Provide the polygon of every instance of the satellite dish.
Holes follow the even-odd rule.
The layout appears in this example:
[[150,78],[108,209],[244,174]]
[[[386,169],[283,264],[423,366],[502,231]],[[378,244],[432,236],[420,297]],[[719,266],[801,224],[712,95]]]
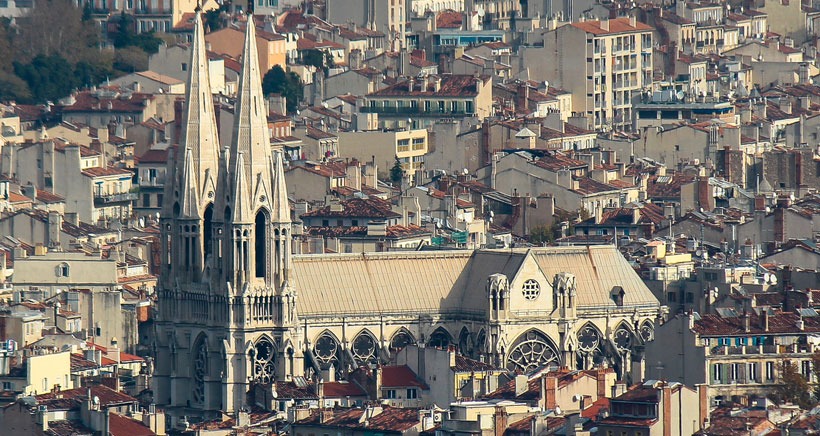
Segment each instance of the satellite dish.
[[770,281],[771,277],[769,273],[764,273],[763,278],[763,279],[765,283],[770,283]]
[[485,11],[483,7],[481,6],[479,6],[476,12],[479,17],[484,17],[485,13]]
[[697,251],[696,249],[695,255],[699,257],[703,255],[703,251],[699,249]]
[[100,404],[100,400],[98,396],[95,395],[92,400],[93,404],[98,406]]
[[561,415],[562,413],[560,406],[557,406],[557,404],[554,410],[555,415]]
[[795,196],[794,193],[791,193],[789,197],[791,201],[794,201],[795,200]]
[[772,285],[776,285],[778,281],[777,277],[775,275],[771,275],[770,278],[770,284]]
[[467,168],[463,168],[462,173],[463,175],[467,175],[469,174],[469,170]]
[[572,396],[572,400],[573,402],[577,402],[581,401],[582,397],[580,394],[576,394]]
[[676,94],[676,96],[678,99],[679,100],[683,100],[685,97],[685,93],[682,91],[678,91]]

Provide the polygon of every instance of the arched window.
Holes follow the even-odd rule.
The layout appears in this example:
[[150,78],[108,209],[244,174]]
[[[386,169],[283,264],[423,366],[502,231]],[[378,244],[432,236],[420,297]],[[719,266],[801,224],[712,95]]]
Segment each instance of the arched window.
[[474,345],[472,336],[466,327],[463,327],[459,335],[459,341],[458,343],[459,353],[465,356],[470,356]]
[[70,275],[70,267],[67,263],[63,262],[58,265],[56,272],[57,277],[69,277]]
[[338,369],[339,365],[339,350],[340,348],[338,340],[329,331],[325,331],[317,338],[314,344],[313,351],[315,358],[322,369],[327,369],[331,364]]
[[205,259],[211,254],[213,249],[212,245],[213,219],[213,205],[209,204],[205,209],[203,226],[203,236]]
[[430,335],[427,346],[435,348],[443,348],[445,349],[453,342],[452,337],[443,327],[439,327]]
[[560,365],[559,355],[553,341],[542,332],[533,329],[528,331],[520,336],[512,347],[507,359],[507,369],[511,371],[516,371],[524,373],[549,365]]
[[402,329],[395,333],[390,343],[390,351],[394,353],[399,351],[408,345],[415,344],[415,340],[410,332],[404,329]]
[[275,347],[272,341],[266,337],[261,337],[256,343],[254,347],[250,352],[253,379],[261,383],[270,383],[274,381],[275,373],[275,360],[276,352]]
[[267,221],[268,223],[267,215],[262,209],[256,214],[255,225],[254,241],[255,245],[255,276],[262,278],[266,277],[267,267],[267,241],[268,237],[267,230]]
[[208,370],[208,361],[207,338],[202,334],[197,340],[194,346],[193,363],[193,398],[195,402],[200,404],[204,402],[205,398],[205,380]]
[[358,365],[364,365],[377,362],[379,349],[378,343],[374,336],[368,331],[366,330],[359,333],[353,341],[351,349],[355,360]]

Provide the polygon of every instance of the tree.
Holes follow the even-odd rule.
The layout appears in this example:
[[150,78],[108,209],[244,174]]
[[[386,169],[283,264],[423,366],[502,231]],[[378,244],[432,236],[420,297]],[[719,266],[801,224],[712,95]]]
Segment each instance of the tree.
[[816,350],[812,355],[812,371],[814,375],[815,379],[819,383],[814,385],[814,395],[815,401],[820,401],[820,350]]
[[96,27],[83,22],[83,10],[77,7],[72,0],[46,0],[35,2],[33,8],[25,18],[18,21],[19,25],[19,34],[11,40],[18,51],[16,60],[26,62],[39,55],[49,56],[58,55],[65,57],[70,63],[74,63],[88,52],[97,46],[98,38]]
[[148,70],[148,54],[143,50],[137,47],[129,46],[117,50],[115,54],[113,67],[125,73],[130,73],[140,71]]
[[398,157],[396,155],[394,163],[390,170],[390,179],[394,186],[400,186],[404,175],[404,170]]
[[303,64],[307,66],[312,66],[319,70],[326,71],[326,58],[325,53],[317,49],[309,49],[304,52],[302,60]]
[[789,402],[796,404],[805,409],[810,409],[814,404],[811,397],[810,388],[809,384],[805,377],[800,373],[796,364],[788,360],[785,360],[781,363],[779,384],[770,398],[779,403]]
[[76,86],[73,66],[63,57],[55,54],[50,56],[38,55],[29,63],[25,64],[14,62],[14,73],[27,83],[30,90],[32,101],[41,103],[50,100],[56,100],[70,94]]
[[303,93],[303,86],[298,75],[292,72],[285,72],[281,65],[276,65],[268,71],[263,78],[262,85],[263,91],[265,95],[274,94],[279,94],[286,98],[287,102],[287,109],[290,113],[297,109],[299,101],[301,101]]
[[11,100],[23,102],[31,100],[31,93],[28,84],[21,78],[10,72],[0,71],[0,100],[6,101]]

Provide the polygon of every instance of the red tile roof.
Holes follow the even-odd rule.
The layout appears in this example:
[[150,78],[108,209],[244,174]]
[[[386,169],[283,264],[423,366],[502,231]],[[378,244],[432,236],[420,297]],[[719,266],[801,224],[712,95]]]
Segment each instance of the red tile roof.
[[451,10],[446,10],[439,13],[436,17],[436,27],[443,29],[457,29],[462,27],[463,23],[463,13],[457,11]]
[[111,413],[109,417],[109,434],[112,436],[154,436],[157,434],[141,423],[130,418],[121,415],[117,413]]
[[88,177],[120,176],[133,176],[132,172],[128,170],[114,167],[108,167],[104,168],[100,167],[91,167],[93,168],[88,168],[82,171],[82,174]]
[[368,395],[359,386],[353,383],[345,382],[328,382],[323,384],[323,393],[326,399],[327,398],[363,397]]
[[385,388],[410,387],[417,387],[426,390],[430,388],[407,366],[404,365],[400,366],[386,366],[382,367],[382,386]]
[[586,32],[596,35],[650,31],[654,30],[651,26],[637,21],[634,26],[630,22],[630,18],[618,18],[608,20],[608,30],[603,28],[600,21],[589,20],[581,22],[574,22],[569,25],[580,29]]
[[364,199],[355,198],[341,201],[341,210],[332,210],[330,205],[324,207],[301,215],[301,217],[329,217],[333,218],[350,217],[377,218],[381,219],[394,218],[400,218],[401,215],[392,211],[390,203],[379,199],[374,198]]
[[464,97],[470,97],[478,95],[476,87],[476,80],[480,80],[485,83],[490,79],[487,75],[478,79],[471,75],[461,75],[446,74],[438,76],[441,81],[439,90],[435,92],[434,83],[435,78],[432,77],[428,79],[428,85],[427,89],[421,89],[422,85],[422,80],[414,80],[414,85],[412,90],[409,89],[409,80],[404,80],[382,89],[369,94],[368,97],[385,97],[406,96],[410,95],[419,96]]
[[168,150],[150,149],[137,159],[138,163],[164,163],[168,162]]
[[35,397],[38,402],[47,402],[51,400],[67,399],[84,400],[88,398],[89,391],[91,396],[99,398],[101,406],[105,407],[132,404],[136,404],[138,400],[126,394],[114,390],[103,385],[96,385],[88,387],[84,387],[38,395]]

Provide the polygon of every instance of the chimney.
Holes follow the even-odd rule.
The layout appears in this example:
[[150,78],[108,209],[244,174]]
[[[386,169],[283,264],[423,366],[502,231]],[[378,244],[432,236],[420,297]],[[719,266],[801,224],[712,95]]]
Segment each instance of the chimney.
[[792,104],[790,98],[784,96],[780,98],[779,105],[779,109],[784,112],[788,114],[792,114]]
[[415,81],[413,77],[412,76],[407,78],[408,88],[408,92],[413,92],[415,84]]
[[630,16],[629,19],[629,26],[635,28],[637,25],[637,21],[635,16]]
[[323,425],[333,419],[334,415],[334,413],[333,409],[329,408],[326,409],[321,409],[320,412],[320,421]]
[[526,83],[522,82],[518,87],[516,95],[516,112],[528,112],[529,87]]
[[750,327],[751,329],[750,322],[750,316],[748,312],[744,310],[743,314],[741,316],[744,328],[744,332],[750,332]]
[[596,370],[596,377],[597,387],[596,392],[597,398],[602,398],[606,397],[607,391],[606,387],[607,385],[606,375],[607,373],[605,369],[600,369],[600,368]]
[[638,224],[641,218],[641,211],[639,207],[636,207],[632,209],[632,224]]
[[698,414],[699,422],[699,429],[703,429],[707,427],[707,425],[709,418],[708,393],[708,386],[705,384],[697,384],[696,387],[698,396],[699,416]]
[[515,386],[515,396],[517,397],[523,394],[528,391],[528,377],[525,375],[516,375],[514,380]]
[[768,310],[764,308],[761,312],[761,317],[760,315],[761,323],[761,328],[766,332],[770,331],[769,330],[769,317]]
[[429,76],[425,74],[426,75],[423,75],[421,83],[421,91],[423,92],[427,92],[429,84]]
[[609,19],[607,18],[602,18],[599,23],[600,23],[600,29],[604,31],[609,31],[610,28],[609,23]]
[[672,410],[671,387],[668,383],[664,382],[662,387],[663,417],[663,436],[672,436]]
[[50,211],[48,214],[48,227],[49,231],[48,236],[48,246],[53,248],[60,245],[60,236],[62,228],[62,217],[60,213],[56,211]]
[[542,394],[544,397],[544,406],[546,410],[555,410],[557,403],[557,377],[550,374],[546,374],[542,377],[543,381],[543,385]]
[[504,407],[500,406],[496,406],[494,416],[494,431],[495,436],[503,436],[508,426],[508,415]]

